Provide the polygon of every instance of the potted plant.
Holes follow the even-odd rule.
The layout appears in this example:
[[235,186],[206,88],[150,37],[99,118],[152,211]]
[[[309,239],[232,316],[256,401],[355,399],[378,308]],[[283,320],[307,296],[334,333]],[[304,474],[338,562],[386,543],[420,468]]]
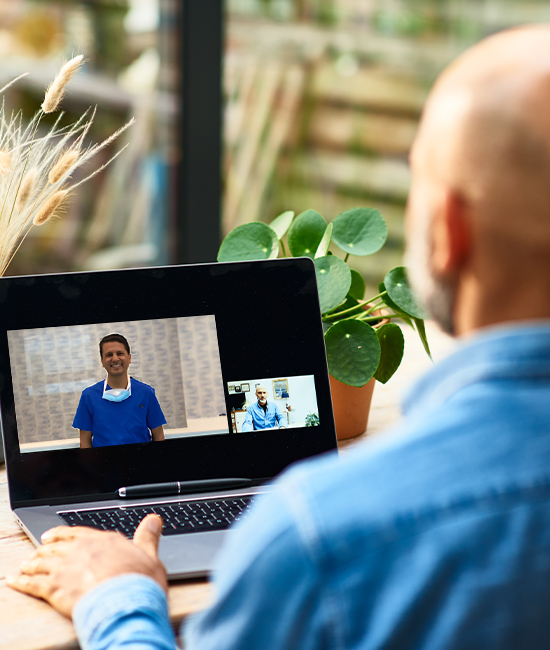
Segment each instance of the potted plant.
[[[348,266],[349,256],[364,256],[374,254],[382,248],[387,238],[387,226],[379,211],[371,208],[359,207],[344,211],[328,224],[320,213],[310,208],[297,216],[291,211],[283,212],[269,224],[254,222],[238,226],[226,236],[219,249],[218,261],[272,259],[279,256],[310,257],[315,265],[321,309],[337,432],[339,439],[360,435],[365,429],[375,379],[385,384],[399,367],[403,356],[404,340],[400,327],[393,321],[399,320],[416,329],[428,355],[430,355],[424,324],[424,315],[416,303],[408,284],[405,267],[397,267],[388,272],[375,295],[365,299],[365,282],[359,273]],[[329,250],[331,243],[343,253],[343,258]],[[355,421],[347,424],[342,420],[350,414]]]

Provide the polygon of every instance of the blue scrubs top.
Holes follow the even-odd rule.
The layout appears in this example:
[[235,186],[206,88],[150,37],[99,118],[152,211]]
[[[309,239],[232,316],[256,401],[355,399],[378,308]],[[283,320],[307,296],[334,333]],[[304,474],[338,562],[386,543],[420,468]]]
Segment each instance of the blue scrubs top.
[[167,423],[156,396],[154,389],[148,385],[131,378],[131,396],[120,402],[114,402],[103,399],[104,380],[84,389],[73,422],[73,428],[92,432],[92,447],[98,447],[151,441],[151,435],[150,430]]

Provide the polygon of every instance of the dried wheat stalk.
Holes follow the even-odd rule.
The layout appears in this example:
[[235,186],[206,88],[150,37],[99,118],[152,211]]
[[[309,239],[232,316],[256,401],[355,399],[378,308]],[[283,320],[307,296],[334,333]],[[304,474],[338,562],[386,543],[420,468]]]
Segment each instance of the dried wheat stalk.
[[64,64],[56,77],[45,93],[45,97],[41,107],[43,112],[47,114],[56,111],[63,97],[67,83],[83,64],[83,56],[79,55]]
[[[133,119],[102,142],[86,146],[85,140],[95,116],[95,110],[88,110],[72,125],[60,127],[61,113],[47,133],[38,136],[38,130],[42,116],[57,110],[63,97],[67,83],[83,64],[83,58],[80,54],[64,64],[46,92],[41,108],[26,126],[23,122],[21,114],[6,116],[3,102],[0,106],[0,276],[4,273],[32,226],[40,226],[59,215],[66,205],[70,192],[103,169],[118,156],[125,147],[118,152],[106,163],[73,186],[68,184],[75,169],[85,163],[97,153],[109,145],[133,123]],[[22,77],[22,75],[0,89],[0,93]]]
[[50,196],[47,200],[43,202],[33,218],[33,225],[39,226],[43,225],[55,216],[59,216],[61,207],[68,194],[68,190],[59,190]]

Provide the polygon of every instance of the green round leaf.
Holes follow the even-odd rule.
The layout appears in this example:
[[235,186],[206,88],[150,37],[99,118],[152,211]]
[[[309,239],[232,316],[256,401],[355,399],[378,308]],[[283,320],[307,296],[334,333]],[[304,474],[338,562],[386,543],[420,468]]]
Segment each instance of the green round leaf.
[[352,269],[351,272],[351,278],[352,278],[350,290],[350,295],[358,300],[363,300],[365,292],[366,287],[365,282],[361,274],[356,271]]
[[283,238],[291,224],[295,214],[294,211],[285,211],[273,220],[269,225],[276,233],[279,240]]
[[399,310],[412,317],[422,319],[426,316],[416,302],[409,285],[406,275],[406,271],[405,267],[396,267],[387,274],[384,280],[384,284],[390,298],[397,306]]
[[337,306],[345,299],[350,287],[351,281],[351,275],[350,270],[346,263],[341,259],[335,256],[325,256],[314,260],[320,301],[321,313],[324,314]]
[[296,217],[292,223],[289,230],[287,239],[290,252],[295,257],[306,256],[313,259],[325,232],[327,227],[327,223],[320,213],[310,209],[303,212]]
[[388,232],[386,224],[379,211],[371,208],[353,208],[338,215],[333,221],[333,241],[340,249],[347,253],[359,256],[370,255],[380,250],[386,241]]
[[[401,312],[402,311],[391,299],[387,293],[382,299],[383,299],[386,305],[392,309],[397,312]],[[380,283],[379,284],[379,292],[382,293],[385,291],[387,291],[384,283],[382,282]]]
[[412,318],[410,315],[404,313],[391,299],[387,293],[386,288],[382,281],[379,285],[379,292],[382,293],[386,292],[382,299],[387,307],[391,308],[400,318],[404,322],[410,326],[414,331],[415,327]]
[[275,232],[270,226],[260,222],[252,222],[237,227],[226,236],[221,245],[219,250],[217,259],[219,262],[266,259],[276,258],[278,254],[279,241]]
[[404,345],[404,338],[400,327],[393,323],[387,323],[376,329],[376,333],[381,349],[381,356],[379,365],[374,376],[380,382],[384,384],[391,378],[399,366],[403,357]]
[[366,384],[373,376],[378,366],[380,359],[380,346],[376,333],[370,325],[354,319],[349,319],[338,322],[325,333],[325,341],[329,371],[331,375],[341,382],[353,386],[360,387]]

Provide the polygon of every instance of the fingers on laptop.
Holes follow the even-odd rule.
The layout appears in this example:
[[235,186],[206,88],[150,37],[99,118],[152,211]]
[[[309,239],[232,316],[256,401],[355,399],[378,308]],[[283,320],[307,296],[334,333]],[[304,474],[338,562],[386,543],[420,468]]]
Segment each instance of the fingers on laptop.
[[97,531],[89,528],[76,528],[61,527],[53,529],[45,536],[44,544],[36,549],[30,559],[21,565],[21,575],[5,577],[10,587],[27,594],[45,599],[62,614],[70,617],[75,604],[86,593],[105,580],[126,573],[140,573],[151,577],[167,592],[166,572],[156,553],[160,520],[154,516],[143,522],[139,537],[134,544],[119,533]]
[[[41,539],[42,544],[50,544],[65,540],[70,540],[84,537],[109,534],[120,534],[117,533],[102,531],[90,527],[80,526],[58,526],[48,530],[42,534]],[[140,523],[136,532],[138,539],[143,536],[147,539],[146,532],[156,540],[155,549],[158,545],[158,539],[162,532],[163,525],[161,516],[154,514],[148,514]],[[136,538],[134,534],[134,542]]]
[[90,527],[78,526],[74,527],[64,526],[57,526],[57,527],[50,529],[42,534],[41,541],[44,544],[54,543],[60,541],[77,539],[78,538],[110,534],[118,534],[116,533],[101,531]]
[[163,527],[163,523],[161,517],[155,514],[148,515],[142,520],[137,528],[133,538],[133,542],[150,556],[157,559],[159,541]]

